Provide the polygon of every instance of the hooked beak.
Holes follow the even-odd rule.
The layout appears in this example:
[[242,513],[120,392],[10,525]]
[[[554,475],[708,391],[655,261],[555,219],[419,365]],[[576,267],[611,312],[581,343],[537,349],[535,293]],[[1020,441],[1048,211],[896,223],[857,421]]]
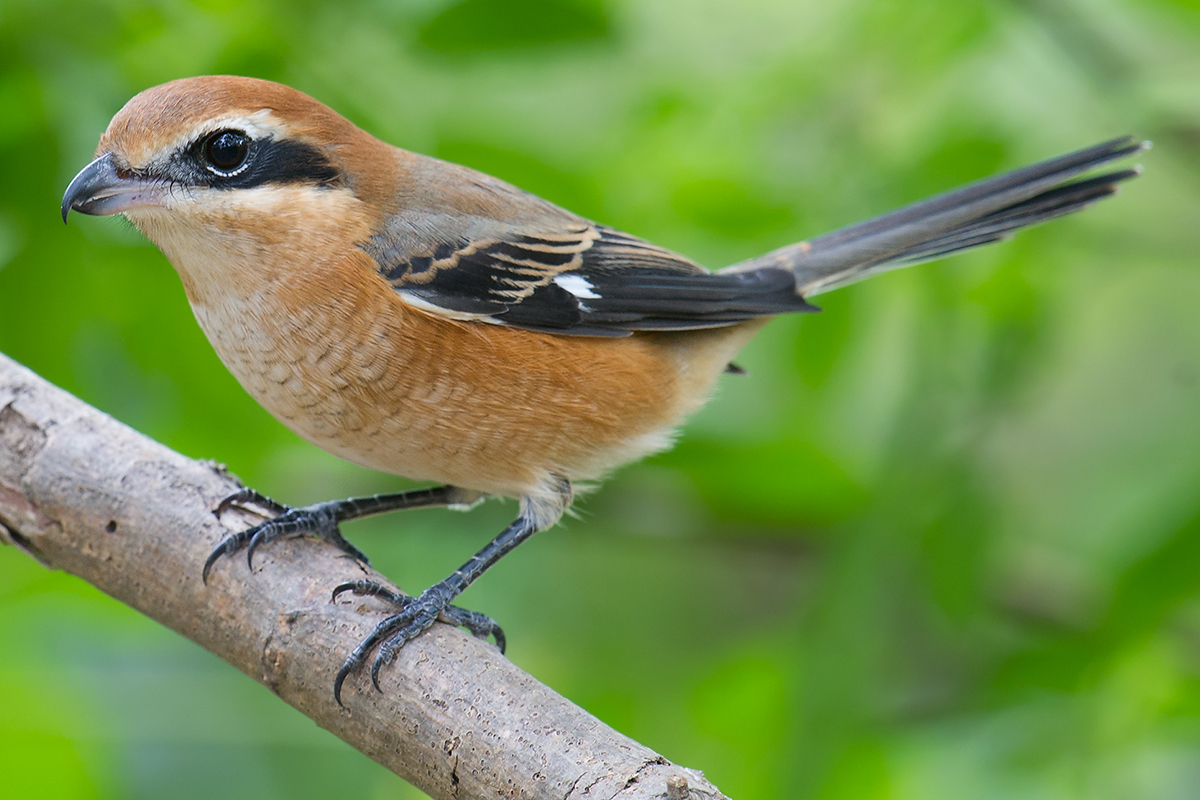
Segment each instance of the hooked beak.
[[91,215],[112,215],[136,208],[159,205],[166,193],[166,187],[162,184],[134,176],[122,177],[114,166],[111,154],[105,154],[95,159],[77,174],[66,189],[61,208],[64,224],[71,210]]

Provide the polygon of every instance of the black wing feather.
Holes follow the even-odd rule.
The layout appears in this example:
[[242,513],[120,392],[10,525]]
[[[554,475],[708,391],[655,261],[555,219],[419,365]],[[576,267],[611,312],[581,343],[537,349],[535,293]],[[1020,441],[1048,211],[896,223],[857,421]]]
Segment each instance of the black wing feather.
[[731,325],[755,317],[814,309],[796,293],[794,275],[785,269],[767,269],[744,273],[714,274],[669,251],[616,230],[582,222],[545,233],[515,233],[482,240],[465,239],[437,245],[429,253],[400,260],[398,250],[377,242],[367,249],[379,264],[380,272],[403,294],[434,308],[521,328],[583,336],[623,336],[639,330],[680,330]]

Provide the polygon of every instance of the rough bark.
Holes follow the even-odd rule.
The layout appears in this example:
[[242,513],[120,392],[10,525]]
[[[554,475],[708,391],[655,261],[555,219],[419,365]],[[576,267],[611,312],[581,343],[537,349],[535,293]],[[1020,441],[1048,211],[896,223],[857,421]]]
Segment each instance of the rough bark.
[[335,704],[330,687],[343,659],[385,612],[372,600],[349,596],[337,603],[330,602],[330,588],[346,580],[387,580],[311,539],[282,542],[258,550],[253,577],[242,558],[222,559],[205,586],[199,570],[211,548],[230,531],[253,521],[234,512],[217,519],[211,509],[238,485],[215,466],[191,460],[143,436],[57,388],[0,354],[0,539],[18,547],[51,568],[66,570],[210,650],[259,682],[327,730],[436,798],[694,798],[724,797],[698,772],[682,768],[613,730],[517,668],[491,645],[441,623],[408,645],[381,674],[382,693],[374,691],[365,675],[353,675],[343,690],[344,710]]

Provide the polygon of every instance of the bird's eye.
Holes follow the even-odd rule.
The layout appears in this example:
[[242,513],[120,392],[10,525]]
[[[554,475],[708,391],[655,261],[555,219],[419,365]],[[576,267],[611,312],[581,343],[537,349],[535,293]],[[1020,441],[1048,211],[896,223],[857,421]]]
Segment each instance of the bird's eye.
[[225,176],[229,176],[237,172],[246,163],[250,148],[250,139],[246,134],[235,130],[223,130],[210,135],[203,143],[203,157],[212,172]]

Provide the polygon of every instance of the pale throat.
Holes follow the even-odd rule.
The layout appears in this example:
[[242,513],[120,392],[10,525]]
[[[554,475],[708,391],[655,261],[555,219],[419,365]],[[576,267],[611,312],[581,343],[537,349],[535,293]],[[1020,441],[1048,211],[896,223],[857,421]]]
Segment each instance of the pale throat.
[[269,186],[228,192],[210,190],[193,193],[188,199],[162,207],[131,209],[125,217],[161,250],[179,274],[192,306],[251,299],[264,291],[296,280],[298,276],[330,267],[370,233],[361,204],[349,190],[298,186]]

